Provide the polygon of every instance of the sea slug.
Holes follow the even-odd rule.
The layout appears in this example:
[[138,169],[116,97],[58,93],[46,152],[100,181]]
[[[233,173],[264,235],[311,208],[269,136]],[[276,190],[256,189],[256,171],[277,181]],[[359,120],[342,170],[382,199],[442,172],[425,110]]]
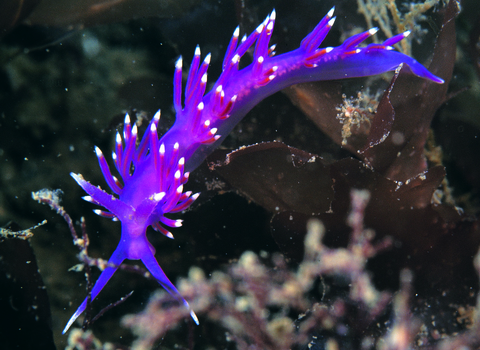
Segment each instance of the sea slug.
[[[88,194],[84,199],[104,208],[95,210],[97,214],[120,221],[122,228],[120,242],[109,260],[109,266],[102,271],[91,292],[91,300],[95,298],[125,259],[141,260],[154,277],[170,294],[183,303],[197,324],[199,319],[164,273],[154,256],[155,250],[146,238],[146,230],[149,225],[169,238],[174,238],[167,228],[181,226],[181,220],[168,219],[167,214],[183,211],[191,205],[199,195],[183,191],[183,186],[188,180],[189,171],[194,170],[222,141],[240,120],[262,99],[290,85],[304,82],[359,77],[379,74],[394,70],[402,64],[408,65],[414,75],[442,84],[443,80],[430,73],[425,67],[412,58],[394,50],[392,46],[407,36],[409,32],[397,35],[380,44],[371,44],[364,47],[358,45],[377,32],[375,28],[351,37],[338,47],[318,48],[335,22],[332,8],[309,35],[303,39],[298,49],[275,56],[275,46],[269,46],[276,15],[274,10],[255,31],[239,40],[239,27],[235,29],[223,62],[223,71],[211,90],[205,94],[210,53],[201,61],[200,48],[196,48],[189,72],[184,93],[182,87],[182,58],[177,59],[174,77],[174,105],[176,112],[176,124],[162,137],[158,138],[157,127],[161,112],[156,113],[142,139],[137,146],[137,127],[131,124],[129,116],[125,117],[123,136],[117,134],[113,160],[120,179],[113,176],[105,158],[99,148],[94,148],[104,177],[114,195],[108,193],[84,180],[80,174],[70,174]],[[87,306],[86,298],[72,316],[64,329],[64,334]],[[240,59],[253,47],[253,63],[239,70]]]

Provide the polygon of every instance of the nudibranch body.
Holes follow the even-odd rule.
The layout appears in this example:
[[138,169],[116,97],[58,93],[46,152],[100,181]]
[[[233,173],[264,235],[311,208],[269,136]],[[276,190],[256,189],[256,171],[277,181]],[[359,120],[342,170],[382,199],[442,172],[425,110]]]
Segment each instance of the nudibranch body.
[[[123,138],[117,133],[115,150],[112,156],[120,180],[113,176],[103,154],[99,149],[95,149],[100,166],[109,187],[118,197],[112,195],[84,180],[80,174],[71,174],[80,186],[90,195],[83,198],[107,210],[94,210],[97,214],[120,221],[122,226],[121,239],[108,264],[96,282],[91,293],[91,300],[95,298],[125,259],[141,260],[158,282],[174,297],[184,304],[197,324],[197,317],[160,267],[154,256],[155,250],[146,238],[146,229],[150,226],[170,238],[174,238],[166,227],[181,227],[181,220],[170,220],[165,214],[180,212],[188,208],[199,195],[183,191],[183,186],[188,180],[188,172],[194,170],[221,142],[241,119],[262,99],[290,85],[305,82],[368,76],[394,70],[403,64],[407,64],[415,75],[439,83],[444,82],[412,58],[393,50],[392,46],[407,36],[408,32],[394,36],[381,44],[372,44],[359,48],[360,43],[375,33],[376,28],[353,36],[338,47],[318,48],[335,21],[333,8],[303,40],[297,50],[275,56],[275,46],[269,46],[276,15],[274,10],[252,34],[239,40],[239,27],[234,32],[223,62],[223,71],[211,90],[205,94],[210,54],[201,63],[200,50],[197,46],[189,72],[183,99],[182,94],[182,59],[177,60],[174,77],[174,105],[176,112],[176,121],[170,130],[159,139],[157,129],[160,113],[156,113],[142,139],[137,145],[137,127],[131,124],[128,114],[125,119]],[[253,47],[253,63],[239,70],[240,59]],[[87,302],[86,298],[65,326],[64,333],[85,309]]]

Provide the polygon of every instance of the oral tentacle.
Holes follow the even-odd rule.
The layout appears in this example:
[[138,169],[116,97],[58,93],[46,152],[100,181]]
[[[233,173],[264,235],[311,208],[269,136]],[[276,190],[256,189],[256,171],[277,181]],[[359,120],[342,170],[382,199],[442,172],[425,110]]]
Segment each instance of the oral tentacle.
[[[110,258],[108,262],[108,266],[103,270],[92,289],[91,294],[91,301],[93,301],[104,287],[116,271],[121,263],[126,259],[126,255],[123,247],[119,245],[114,252]],[[71,317],[67,323],[62,333],[65,334],[78,317],[82,314],[85,309],[87,305],[87,298],[86,298]]]

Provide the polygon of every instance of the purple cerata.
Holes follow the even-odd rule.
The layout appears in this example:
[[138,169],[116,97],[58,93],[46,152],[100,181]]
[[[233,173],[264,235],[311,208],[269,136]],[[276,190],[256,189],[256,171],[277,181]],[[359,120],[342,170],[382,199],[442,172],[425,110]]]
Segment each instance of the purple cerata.
[[[132,124],[128,113],[125,118],[123,138],[117,133],[115,150],[112,156],[119,179],[113,176],[105,158],[99,148],[95,148],[100,167],[113,195],[89,183],[79,174],[70,174],[88,194],[84,199],[105,209],[94,211],[99,215],[121,221],[122,232],[120,242],[91,291],[91,300],[95,299],[122,262],[126,259],[141,260],[158,282],[174,297],[185,305],[194,321],[198,324],[196,315],[160,267],[154,255],[155,250],[146,237],[146,229],[150,226],[170,238],[174,238],[167,228],[181,226],[182,221],[170,219],[166,215],[186,210],[200,195],[182,189],[190,174],[222,141],[240,120],[260,101],[278,91],[293,84],[315,81],[340,79],[375,75],[394,70],[403,64],[407,64],[414,75],[442,84],[443,80],[429,72],[425,67],[412,58],[394,50],[393,45],[406,37],[410,32],[399,34],[379,44],[372,44],[362,47],[357,46],[376,32],[375,28],[351,37],[338,47],[318,48],[335,22],[333,7],[310,34],[303,39],[298,49],[275,56],[275,46],[269,46],[276,15],[274,10],[255,31],[239,40],[239,27],[235,29],[223,61],[223,71],[211,90],[205,94],[210,54],[201,62],[200,50],[197,46],[190,68],[183,98],[182,93],[182,57],[176,61],[174,80],[174,103],[176,118],[174,125],[159,139],[157,130],[161,112],[156,113],[142,139],[137,145],[137,126]],[[72,316],[64,329],[64,334],[87,306],[86,298]],[[239,70],[240,59],[253,47],[253,63]]]

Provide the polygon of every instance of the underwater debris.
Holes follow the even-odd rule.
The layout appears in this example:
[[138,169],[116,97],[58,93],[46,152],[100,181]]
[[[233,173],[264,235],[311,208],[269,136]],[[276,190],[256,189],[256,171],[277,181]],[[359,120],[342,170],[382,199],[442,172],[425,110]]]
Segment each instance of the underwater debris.
[[4,228],[0,228],[0,239],[4,238],[7,239],[15,238],[18,239],[26,240],[32,237],[33,237],[33,230],[47,223],[47,220],[45,220],[40,223],[34,226],[24,230],[18,231],[14,231]]
[[[352,97],[347,98],[346,94],[342,94],[343,103],[335,108],[338,111],[337,118],[342,125],[342,145],[347,145],[347,139],[352,136],[352,133],[359,133],[368,134],[372,120],[377,109],[379,96],[371,97],[367,88],[367,92],[358,92],[356,98]],[[354,131],[351,129],[355,127]]]
[[103,343],[97,338],[93,334],[90,330],[84,331],[77,329],[73,329],[69,334],[67,347],[66,345],[65,350],[107,350],[120,349],[119,347],[107,342]]
[[[403,4],[405,8],[405,13],[399,10],[394,0],[357,0],[358,12],[364,16],[368,28],[374,27],[375,23],[388,38],[397,33],[404,32],[408,30],[413,32],[415,39],[420,42],[421,38],[428,32],[419,25],[420,22],[425,22],[428,18],[423,14],[439,4],[441,0],[428,0],[423,2]],[[412,38],[398,44],[400,51],[406,54],[411,54],[411,42]]]

